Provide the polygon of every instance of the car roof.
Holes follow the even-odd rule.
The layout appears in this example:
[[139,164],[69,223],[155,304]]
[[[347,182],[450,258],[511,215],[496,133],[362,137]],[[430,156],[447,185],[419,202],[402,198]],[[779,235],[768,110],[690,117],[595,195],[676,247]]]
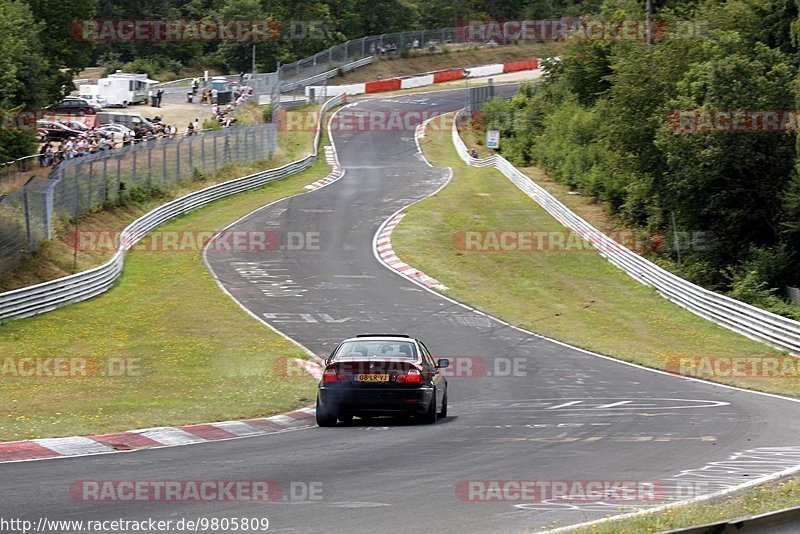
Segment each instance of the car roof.
[[368,341],[372,340],[391,341],[395,341],[416,342],[417,340],[408,336],[404,335],[392,334],[371,334],[367,335],[361,335],[343,340],[343,342],[354,341]]

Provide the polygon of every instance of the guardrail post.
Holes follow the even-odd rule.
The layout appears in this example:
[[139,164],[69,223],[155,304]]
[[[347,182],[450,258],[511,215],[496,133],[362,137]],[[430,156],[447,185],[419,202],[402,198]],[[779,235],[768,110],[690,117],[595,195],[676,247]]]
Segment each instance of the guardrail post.
[[147,184],[148,188],[152,188],[152,162],[151,164],[152,156],[152,151],[150,146],[146,146],[147,152]]
[[117,163],[116,180],[116,192],[115,194],[117,199],[119,199],[121,195],[121,156],[116,158]]
[[89,177],[87,191],[87,200],[88,198],[87,210],[90,210],[92,207],[92,201],[93,197],[92,194],[94,173],[93,168],[93,161],[90,160],[88,166],[89,164]]
[[213,157],[214,167],[214,171],[215,173],[218,168],[217,147],[217,138],[216,134],[213,138]]
[[162,186],[164,186],[168,183],[167,166],[166,147],[166,143],[162,143]]
[[53,185],[52,183],[48,183],[46,188],[43,192],[44,208],[44,231],[46,239],[52,239],[52,217],[54,196]]
[[230,145],[230,129],[226,129],[225,131],[223,151],[223,164],[226,165],[231,162]]
[[104,156],[103,161],[102,184],[103,199],[106,203],[108,200],[107,174],[107,162],[108,158]]
[[34,248],[33,237],[31,231],[30,217],[28,184],[30,184],[33,179],[32,177],[23,187],[23,195],[24,209],[26,230],[28,246],[28,252],[33,252]]
[[74,180],[75,186],[75,190],[74,195],[75,199],[74,216],[77,219],[79,212],[80,186],[79,181],[77,178],[77,172]]

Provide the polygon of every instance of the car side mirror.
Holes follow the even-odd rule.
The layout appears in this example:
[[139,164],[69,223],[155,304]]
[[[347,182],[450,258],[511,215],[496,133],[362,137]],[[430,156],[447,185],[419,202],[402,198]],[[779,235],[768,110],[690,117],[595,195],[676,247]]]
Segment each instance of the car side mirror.
[[438,359],[437,362],[436,367],[441,369],[442,368],[448,368],[450,364],[449,359]]

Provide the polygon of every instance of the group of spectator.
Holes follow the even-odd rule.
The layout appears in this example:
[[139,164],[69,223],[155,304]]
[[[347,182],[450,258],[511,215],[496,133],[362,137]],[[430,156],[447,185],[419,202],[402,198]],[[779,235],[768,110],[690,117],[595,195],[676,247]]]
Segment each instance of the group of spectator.
[[79,138],[71,137],[62,142],[56,147],[54,143],[50,141],[46,142],[39,150],[39,161],[40,167],[55,166],[63,161],[80,157],[115,148],[115,142],[111,139],[105,138],[98,135],[89,135]]
[[146,132],[140,131],[126,131],[118,140],[94,130],[90,130],[80,137],[70,137],[58,143],[54,141],[47,141],[40,147],[38,155],[40,167],[56,166],[63,161],[77,158],[116,148],[120,146],[128,146],[143,141],[147,141],[162,138],[174,138],[179,134],[176,126],[157,122],[153,131]]
[[[159,117],[155,117],[155,130],[147,132],[141,130],[126,132],[115,140],[112,136],[91,129],[79,137],[70,137],[60,142],[48,141],[41,146],[38,155],[40,167],[56,166],[63,161],[77,158],[116,148],[120,145],[127,146],[138,142],[160,138],[174,138],[179,134],[176,126],[163,123]],[[253,96],[252,88],[242,87],[233,93],[235,101],[222,106],[218,105],[218,90],[207,87],[203,89],[201,102],[212,105],[212,119],[216,119],[222,127],[230,127],[236,123],[234,110]],[[187,125],[185,136],[200,134],[201,126],[197,117]],[[163,90],[159,89],[148,93],[150,105],[160,107]],[[199,87],[199,78],[192,80],[192,89],[195,94]]]
[[[383,56],[386,55],[397,55],[397,44],[393,42],[386,44],[384,47],[383,43],[377,44],[373,42],[370,46],[370,54]],[[420,49],[420,40],[416,38],[406,44],[405,47],[411,50],[416,50]],[[432,51],[435,49],[437,42],[431,39],[427,44],[429,50]]]
[[385,47],[382,43],[376,46],[374,42],[370,48],[371,55],[375,55],[376,53],[381,56],[388,55],[395,55],[397,52],[397,47],[395,43],[387,43]]

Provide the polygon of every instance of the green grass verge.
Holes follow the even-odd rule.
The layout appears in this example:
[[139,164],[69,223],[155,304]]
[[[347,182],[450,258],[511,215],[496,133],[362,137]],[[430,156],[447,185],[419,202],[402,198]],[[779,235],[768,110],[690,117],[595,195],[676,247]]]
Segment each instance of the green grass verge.
[[[673,507],[661,512],[647,514],[633,518],[622,518],[597,525],[574,529],[575,534],[633,534],[663,532],[669,530],[730,520],[800,506],[800,479],[795,478],[785,482],[767,484],[740,494],[699,504]],[[542,525],[541,529],[552,528],[552,525]]]
[[[134,251],[127,256],[124,273],[112,289],[99,297],[36,317],[11,322],[0,326],[0,359],[61,357],[96,358],[100,369],[105,369],[109,361],[131,361],[137,370],[127,376],[99,376],[64,378],[28,378],[0,375],[0,402],[5,407],[0,417],[0,441],[107,432],[154,426],[184,424],[270,415],[313,403],[316,381],[309,378],[286,379],[275,371],[284,357],[306,357],[302,351],[252,318],[218,288],[196,251],[178,253]],[[159,227],[164,231],[217,230],[264,204],[304,191],[303,186],[328,174],[329,167],[322,158],[305,173],[268,184],[261,189],[220,200]],[[297,138],[297,146],[306,146]]]
[[[454,180],[437,195],[413,206],[393,234],[393,247],[404,261],[436,278],[449,287],[448,295],[527,329],[586,349],[655,368],[665,368],[670,358],[714,356],[718,357],[775,355],[779,352],[700,318],[660,297],[655,290],[636,282],[592,250],[517,252],[489,252],[465,251],[454,245],[453,237],[457,232],[479,230],[515,230],[562,232],[563,227],[496,170],[467,167],[458,157],[452,145],[449,131],[429,131],[422,144],[425,154],[433,164],[454,168]],[[800,386],[795,379],[723,378],[718,381],[756,389],[792,395],[800,395]]]

